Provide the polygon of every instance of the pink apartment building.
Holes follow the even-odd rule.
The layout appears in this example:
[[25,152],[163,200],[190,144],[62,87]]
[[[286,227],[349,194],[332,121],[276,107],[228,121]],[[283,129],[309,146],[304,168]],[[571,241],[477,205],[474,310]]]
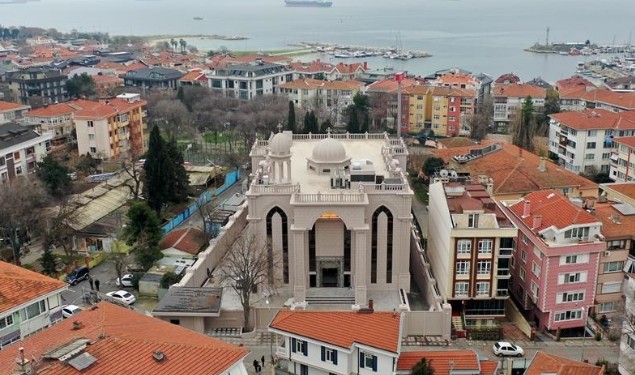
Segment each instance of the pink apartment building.
[[536,323],[538,330],[555,332],[565,329],[583,327],[595,299],[599,260],[606,247],[605,243],[600,239],[601,221],[581,207],[573,203],[560,192],[551,189],[531,193],[519,200],[502,202],[502,209],[519,230],[517,246],[512,258],[512,282],[510,288],[512,295],[527,318]]

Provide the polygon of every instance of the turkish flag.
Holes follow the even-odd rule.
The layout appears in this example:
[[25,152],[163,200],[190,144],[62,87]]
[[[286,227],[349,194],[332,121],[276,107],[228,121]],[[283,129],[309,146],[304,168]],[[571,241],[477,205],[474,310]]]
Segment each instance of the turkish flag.
[[399,72],[395,74],[395,79],[397,82],[401,82],[404,78],[404,72]]

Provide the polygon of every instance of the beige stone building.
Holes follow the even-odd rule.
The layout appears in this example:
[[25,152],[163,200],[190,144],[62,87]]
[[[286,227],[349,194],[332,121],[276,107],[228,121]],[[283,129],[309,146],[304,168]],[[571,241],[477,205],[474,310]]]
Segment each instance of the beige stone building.
[[372,292],[393,294],[397,297],[399,289],[410,292],[409,258],[411,223],[411,202],[413,194],[403,171],[408,154],[402,139],[391,138],[386,134],[338,134],[304,135],[285,132],[273,135],[269,140],[257,140],[250,153],[253,171],[248,192],[248,223],[260,239],[271,243],[271,250],[281,258],[281,266],[272,270],[269,282],[272,286],[292,289],[294,303],[302,303],[313,297],[326,297],[351,293],[356,305],[365,306]]

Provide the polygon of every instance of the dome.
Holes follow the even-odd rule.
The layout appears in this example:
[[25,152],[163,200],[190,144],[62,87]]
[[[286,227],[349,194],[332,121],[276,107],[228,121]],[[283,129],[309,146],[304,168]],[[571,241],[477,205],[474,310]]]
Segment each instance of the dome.
[[315,162],[330,163],[339,163],[343,162],[347,160],[346,151],[343,145],[338,141],[332,138],[325,138],[316,144],[313,149],[312,154],[312,158]]
[[285,156],[290,154],[290,150],[292,145],[292,141],[290,136],[286,134],[280,133],[276,133],[273,137],[269,144],[269,147],[271,154],[279,156]]

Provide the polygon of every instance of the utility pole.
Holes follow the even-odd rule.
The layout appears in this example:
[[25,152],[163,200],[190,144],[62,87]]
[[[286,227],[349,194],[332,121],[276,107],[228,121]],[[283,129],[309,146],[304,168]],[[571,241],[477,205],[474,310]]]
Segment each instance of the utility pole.
[[550,29],[551,28],[547,27],[546,32],[546,41],[545,45],[548,46],[549,46],[549,37]]
[[395,80],[398,82],[397,95],[397,137],[401,139],[401,120],[402,102],[401,104],[402,96],[402,85],[401,83],[404,78],[405,73],[404,72],[400,72],[395,74]]

